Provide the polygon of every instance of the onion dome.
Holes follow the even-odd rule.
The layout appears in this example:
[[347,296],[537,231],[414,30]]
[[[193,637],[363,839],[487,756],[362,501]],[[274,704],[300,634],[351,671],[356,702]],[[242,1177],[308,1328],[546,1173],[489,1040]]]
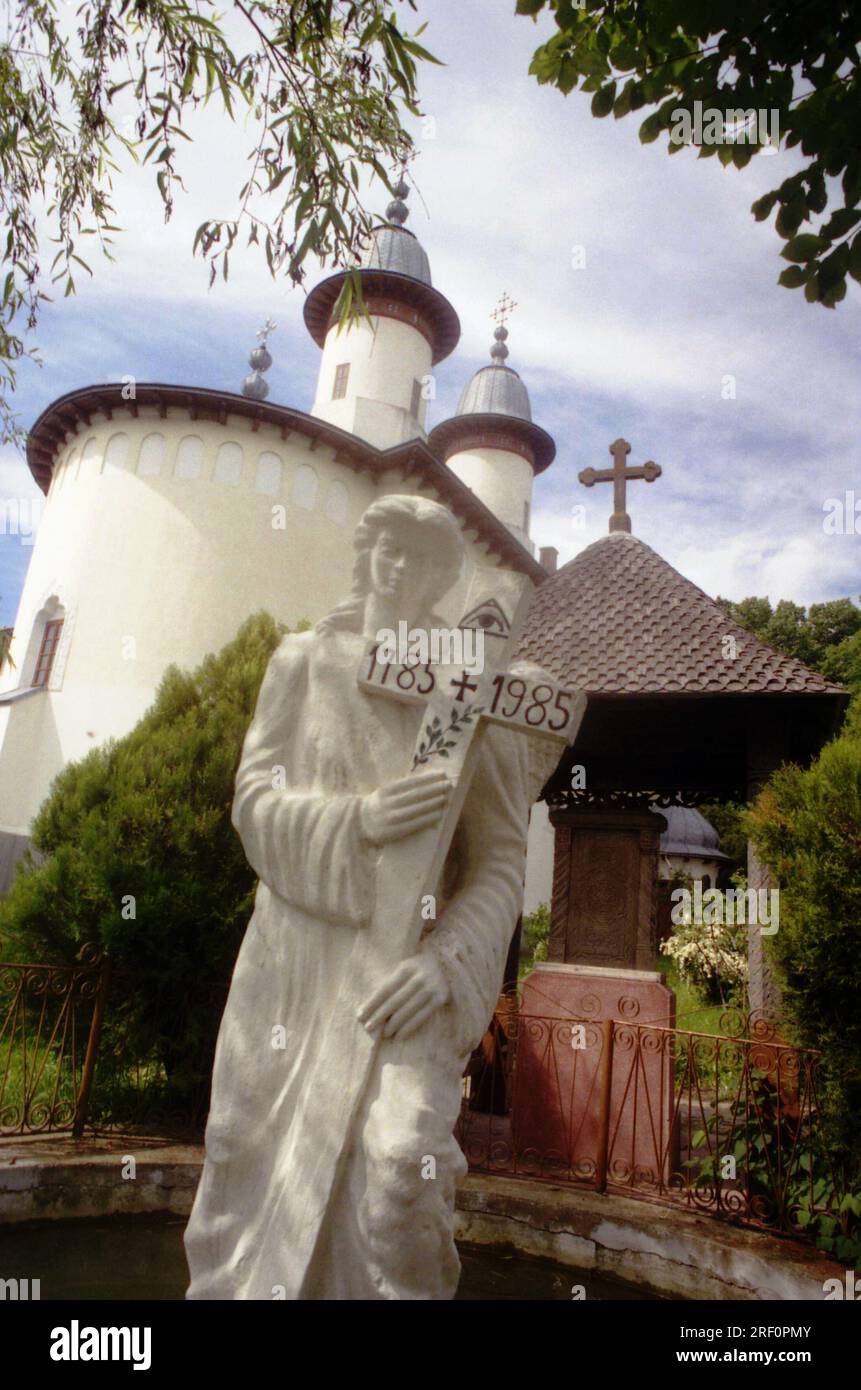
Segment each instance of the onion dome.
[[263,375],[274,363],[267,345],[268,336],[275,330],[276,324],[268,319],[263,327],[258,331],[257,336],[260,341],[258,346],[251,351],[248,361],[253,371],[244,379],[241,390],[243,396],[261,402],[268,396],[269,386]]
[[666,808],[650,807],[665,818],[667,825],[660,838],[660,850],[662,854],[727,862],[728,857],[721,849],[718,833],[708,820],[695,808],[671,806]]
[[[373,229],[371,241],[359,263],[364,301],[369,314],[393,318],[414,325],[431,344],[433,364],[451,354],[460,337],[460,324],[456,313],[445,297],[433,288],[428,257],[415,235],[403,226],[409,213],[405,200],[409,190],[402,178],[395,187],[395,196],[386,209],[386,220]],[[329,330],[337,320],[336,305],[349,272],[340,271],[314,287],[307,297],[304,310],[305,324],[314,340],[322,350]]]
[[555,443],[549,434],[533,422],[528,391],[518,373],[506,365],[508,330],[501,324],[495,330],[490,355],[493,360],[475,373],[463,390],[454,416],[438,425],[431,431],[429,442],[444,459],[470,448],[480,446],[503,449],[520,454],[529,461],[535,474],[543,472],[555,458]]

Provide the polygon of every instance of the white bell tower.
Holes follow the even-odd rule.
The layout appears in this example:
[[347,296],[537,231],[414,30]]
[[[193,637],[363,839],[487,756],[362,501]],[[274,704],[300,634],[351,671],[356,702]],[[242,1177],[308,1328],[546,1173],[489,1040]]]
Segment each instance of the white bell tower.
[[506,365],[508,331],[503,322],[514,306],[505,294],[493,316],[497,321],[491,353],[492,363],[479,369],[464,388],[455,415],[432,429],[429,443],[458,477],[482,500],[527,549],[531,549],[530,530],[533,477],[548,468],[555,456],[555,444],[549,434],[532,421],[528,390],[516,371]]
[[414,438],[424,438],[427,401],[433,397],[432,368],[455,348],[461,331],[456,313],[445,297],[432,287],[428,256],[414,235],[405,229],[407,184],[401,178],[386,212],[386,221],[374,229],[373,239],[360,267],[362,294],[368,315],[341,331],[338,322],[338,300],[349,274],[345,270],[323,281],[310,292],[303,311],[307,328],[323,351],[312,414],[385,449]]

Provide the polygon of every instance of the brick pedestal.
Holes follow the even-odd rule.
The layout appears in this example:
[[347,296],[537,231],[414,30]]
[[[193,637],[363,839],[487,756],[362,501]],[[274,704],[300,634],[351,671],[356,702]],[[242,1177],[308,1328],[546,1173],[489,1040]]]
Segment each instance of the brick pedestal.
[[673,1131],[674,1065],[672,1035],[663,1030],[675,1024],[675,998],[658,972],[547,962],[538,966],[525,980],[522,992],[512,1110],[512,1136],[519,1168],[552,1174],[565,1172],[614,1184],[636,1183],[640,1187],[667,1178],[678,1162]]

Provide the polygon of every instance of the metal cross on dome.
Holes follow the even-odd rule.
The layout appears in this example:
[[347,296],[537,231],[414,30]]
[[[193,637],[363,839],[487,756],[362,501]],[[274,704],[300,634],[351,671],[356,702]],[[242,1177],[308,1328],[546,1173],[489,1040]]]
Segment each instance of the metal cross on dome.
[[256,336],[265,347],[269,336],[277,329],[277,324],[268,317],[262,327],[258,330]]
[[509,298],[507,291],[503,293],[497,306],[491,314],[490,317],[496,321],[499,327],[504,327],[507,320],[511,313],[518,307],[517,303]]
[[641,466],[626,467],[626,459],[631,451],[631,445],[621,437],[608,447],[613,459],[613,467],[605,469],[588,468],[578,473],[578,480],[589,488],[597,482],[612,481],[614,486],[614,505],[608,528],[610,532],[622,531],[631,533],[631,520],[626,511],[626,484],[628,480],[644,479],[651,483],[663,474],[660,465],[650,460]]

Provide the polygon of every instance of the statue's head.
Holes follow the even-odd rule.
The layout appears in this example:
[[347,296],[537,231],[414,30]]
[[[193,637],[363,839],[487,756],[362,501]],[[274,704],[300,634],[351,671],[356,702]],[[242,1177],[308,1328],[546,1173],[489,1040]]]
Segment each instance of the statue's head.
[[438,503],[417,496],[396,494],[380,497],[368,507],[357,526],[353,541],[355,553],[351,599],[328,616],[320,626],[359,627],[365,601],[372,592],[391,602],[398,616],[413,622],[429,616],[440,599],[458,580],[463,563],[464,543],[460,528],[450,511]]

